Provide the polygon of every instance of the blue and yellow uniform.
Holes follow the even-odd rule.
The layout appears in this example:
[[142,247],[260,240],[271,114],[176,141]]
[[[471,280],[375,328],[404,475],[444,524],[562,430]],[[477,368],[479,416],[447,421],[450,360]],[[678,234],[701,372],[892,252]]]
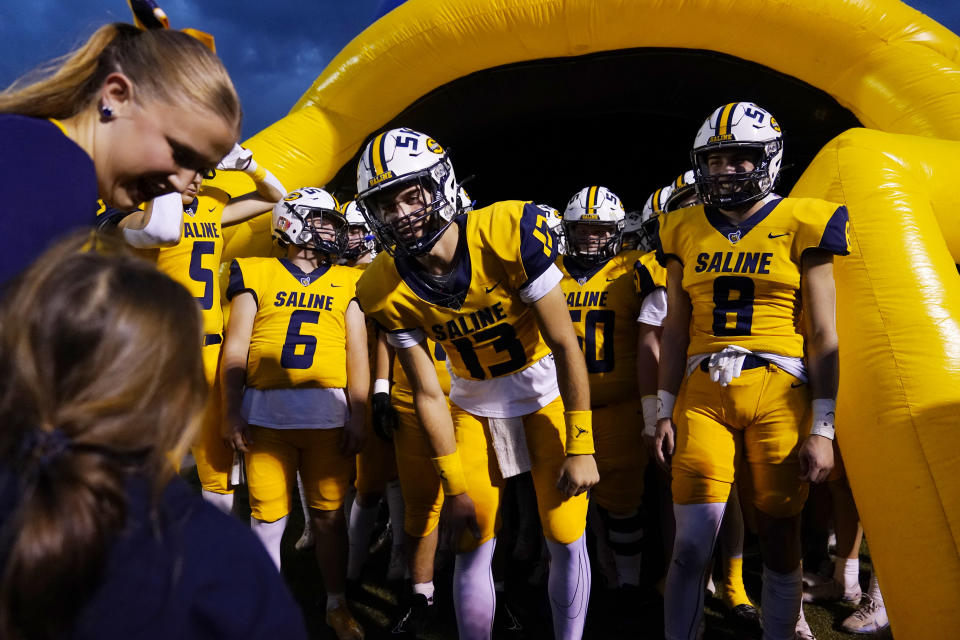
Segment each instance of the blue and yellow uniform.
[[575,330],[584,353],[589,376],[596,456],[600,482],[591,489],[591,496],[602,508],[615,513],[626,512],[636,508],[642,501],[647,454],[642,441],[642,412],[636,376],[637,319],[644,298],[657,288],[666,286],[666,271],[656,262],[654,254],[637,251],[624,251],[601,264],[586,269],[570,257],[563,258],[557,263],[564,275],[561,285]]
[[[718,210],[698,206],[660,217],[658,259],[676,259],[683,265],[683,287],[691,302],[688,376],[681,387],[674,413],[678,439],[672,464],[674,502],[684,504],[726,501],[737,468],[744,452],[749,470],[743,486],[753,488],[755,506],[774,518],[798,514],[806,497],[807,485],[799,481],[798,447],[810,428],[810,395],[803,366],[804,338],[799,324],[801,261],[804,251],[817,249],[838,255],[848,254],[847,208],[818,199],[773,199],[740,225],[734,225]],[[740,376],[725,387],[711,381],[703,358],[730,345],[750,350]]]
[[579,539],[585,527],[586,494],[568,500],[555,488],[565,456],[566,430],[550,351],[542,337],[530,304],[540,296],[524,299],[535,287],[552,289],[562,277],[555,267],[555,245],[542,210],[531,204],[508,200],[454,218],[461,234],[454,267],[445,286],[434,285],[411,258],[379,254],[358,283],[358,297],[364,311],[387,330],[432,339],[444,349],[452,372],[451,411],[470,498],[474,501],[481,534],[479,541],[466,534],[461,541],[461,550],[469,550],[493,537],[499,526],[499,505],[504,482],[497,466],[487,419],[522,417],[545,536],[564,545]]
[[[394,435],[396,462],[405,508],[404,530],[407,534],[417,538],[429,535],[437,526],[443,502],[443,494],[439,478],[431,462],[432,455],[423,429],[415,410],[411,385],[398,359],[394,359],[392,374],[391,403],[397,414],[399,426]],[[427,338],[427,348],[433,360],[440,385],[445,395],[450,396],[450,376],[446,368],[446,354],[442,347]]]
[[246,460],[252,514],[255,519],[272,522],[288,514],[290,501],[289,489],[295,482],[296,471],[300,471],[308,506],[320,510],[339,509],[354,471],[354,458],[341,455],[339,446],[348,410],[344,390],[347,384],[346,361],[346,310],[355,296],[358,271],[349,267],[323,265],[307,274],[285,258],[237,258],[232,264],[227,296],[231,299],[243,292],[252,294],[258,306],[250,341],[242,413],[251,425],[251,445]]
[[200,433],[191,450],[196,461],[201,485],[204,490],[222,494],[231,492],[228,481],[234,453],[223,441],[221,430],[222,412],[220,398],[218,368],[223,338],[223,313],[221,303],[219,269],[223,246],[223,237],[221,223],[223,211],[231,196],[221,189],[203,186],[194,201],[185,208],[181,240],[176,246],[159,249],[156,260],[158,268],[185,287],[197,300],[203,319],[203,359],[206,378],[211,390]]

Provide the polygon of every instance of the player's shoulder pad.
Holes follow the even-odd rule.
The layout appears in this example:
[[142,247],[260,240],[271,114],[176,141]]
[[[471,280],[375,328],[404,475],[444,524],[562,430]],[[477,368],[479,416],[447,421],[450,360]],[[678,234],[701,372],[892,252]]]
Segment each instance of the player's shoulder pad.
[[792,216],[796,226],[796,243],[800,253],[809,249],[822,249],[834,254],[843,256],[849,254],[849,217],[847,209],[844,205],[816,198],[790,198]]
[[373,313],[383,307],[392,292],[395,291],[401,280],[393,257],[386,252],[380,252],[364,270],[353,269],[358,273],[356,284],[356,295],[361,308],[367,314]]

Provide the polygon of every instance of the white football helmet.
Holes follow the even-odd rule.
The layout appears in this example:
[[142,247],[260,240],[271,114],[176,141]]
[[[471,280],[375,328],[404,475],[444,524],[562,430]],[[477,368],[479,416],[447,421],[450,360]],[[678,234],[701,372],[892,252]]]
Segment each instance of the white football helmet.
[[646,252],[654,250],[656,241],[656,220],[665,210],[665,205],[673,191],[673,185],[667,185],[656,190],[648,197],[640,213],[639,222],[637,249]]
[[556,249],[559,255],[566,255],[566,238],[563,226],[563,216],[557,209],[545,204],[535,204],[543,212],[547,222],[548,227],[554,237]]
[[668,195],[663,208],[665,212],[696,205],[697,204],[702,204],[696,190],[696,184],[693,170],[687,170],[675,179],[671,186],[672,192]]
[[[392,254],[398,251],[408,255],[419,255],[428,253],[458,212],[458,195],[459,189],[452,165],[446,152],[437,142],[424,134],[405,127],[378,134],[367,145],[358,164],[357,176],[358,206],[386,251]],[[405,198],[405,204],[396,203],[396,197],[413,186],[420,186],[420,191],[411,191]],[[398,208],[406,212],[403,216],[397,213]]]
[[328,254],[338,255],[343,251],[346,234],[346,220],[340,212],[335,198],[325,190],[313,187],[306,187],[292,191],[274,206],[272,213],[272,235],[282,247],[290,244]]
[[347,223],[346,244],[340,257],[347,261],[354,261],[367,254],[376,251],[376,238],[358,207],[354,199],[342,205],[341,210]]
[[[569,201],[563,215],[567,254],[573,257],[582,264],[591,265],[607,261],[619,252],[625,221],[625,211],[620,199],[612,192],[603,186],[588,186],[576,193]],[[605,235],[601,237],[595,233],[586,233],[584,229],[578,231],[578,227],[584,228],[589,227],[606,231]]]
[[[770,113],[751,102],[733,102],[717,108],[703,123],[696,135],[691,155],[697,191],[704,204],[725,208],[738,208],[760,200],[773,190],[778,180],[783,154],[783,142],[780,126]],[[747,153],[755,169],[747,172],[721,173],[712,176],[707,165],[711,153],[719,152]]]
[[470,197],[465,189],[461,186],[458,192],[458,213],[466,213],[472,211],[475,207],[475,202]]

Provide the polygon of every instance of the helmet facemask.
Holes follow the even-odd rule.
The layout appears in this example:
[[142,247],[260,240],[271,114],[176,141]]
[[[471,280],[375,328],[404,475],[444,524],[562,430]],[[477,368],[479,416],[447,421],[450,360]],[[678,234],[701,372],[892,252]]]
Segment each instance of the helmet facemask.
[[336,210],[289,203],[283,203],[287,209],[290,216],[297,218],[302,221],[302,227],[297,237],[290,237],[288,233],[286,239],[281,244],[291,244],[295,246],[315,251],[323,254],[339,256],[344,250],[346,243],[346,222],[341,213]]
[[372,189],[357,197],[357,204],[386,251],[392,255],[399,253],[412,256],[424,255],[430,251],[450,224],[456,212],[457,203],[447,200],[444,187],[452,170],[445,157],[429,168],[403,177],[400,181],[393,181],[381,188]]
[[[704,204],[727,209],[735,209],[749,205],[762,199],[774,190],[779,174],[779,165],[782,155],[782,139],[778,138],[764,142],[742,143],[731,143],[709,146],[694,150],[691,154],[697,191]],[[725,172],[712,174],[709,165],[709,157],[717,152],[747,155],[754,166],[752,171]]]
[[592,266],[606,262],[615,256],[621,248],[623,222],[577,221],[565,221],[563,225],[566,238],[567,255],[572,257],[584,266]]

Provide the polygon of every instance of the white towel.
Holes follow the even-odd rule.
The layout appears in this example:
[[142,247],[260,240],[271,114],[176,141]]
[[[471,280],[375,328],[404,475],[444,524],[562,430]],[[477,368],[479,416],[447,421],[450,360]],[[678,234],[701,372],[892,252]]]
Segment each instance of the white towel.
[[511,418],[487,418],[494,449],[502,476],[505,479],[529,471],[532,467],[526,440],[522,417],[513,417]]

